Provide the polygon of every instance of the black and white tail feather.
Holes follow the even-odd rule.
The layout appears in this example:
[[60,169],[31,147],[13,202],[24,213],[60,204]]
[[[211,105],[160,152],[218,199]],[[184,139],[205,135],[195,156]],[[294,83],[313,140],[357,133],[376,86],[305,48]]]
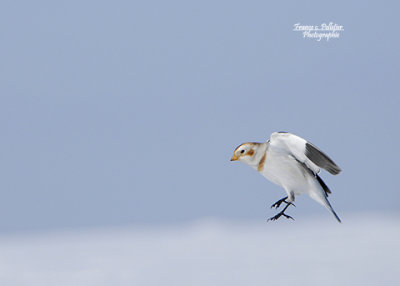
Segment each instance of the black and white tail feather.
[[[331,192],[329,188],[318,174],[313,172],[311,169],[309,169],[305,163],[301,162],[296,159],[300,165],[304,168],[304,171],[315,177],[319,185],[323,190],[323,195],[318,197],[314,198],[316,200],[326,207],[333,214],[337,220],[341,223],[341,221],[339,217],[334,210],[331,205],[327,198]],[[335,172],[334,175],[338,174],[341,171],[339,167],[327,156],[313,146],[314,149],[324,156],[330,161],[329,164],[329,168],[332,170],[336,170],[329,173]],[[326,164],[328,163],[320,161],[322,162],[321,166],[319,163],[318,166],[322,168],[322,164]]]
[[318,182],[321,186],[323,189],[325,193],[325,200],[324,204],[332,213],[338,221],[339,222],[341,223],[341,221],[340,219],[332,207],[330,203],[327,198],[331,192],[327,185],[325,183],[317,173],[316,175],[316,179],[317,177]]

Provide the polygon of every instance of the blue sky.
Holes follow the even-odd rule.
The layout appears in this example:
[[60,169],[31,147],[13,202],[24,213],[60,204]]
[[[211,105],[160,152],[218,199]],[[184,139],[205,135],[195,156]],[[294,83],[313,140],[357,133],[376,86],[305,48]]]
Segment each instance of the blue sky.
[[[113,1],[36,1],[2,1],[0,12],[2,63],[0,67],[0,148],[1,232],[84,226],[179,222],[207,217],[264,220],[274,214],[268,207],[285,193],[245,165],[229,162],[234,147],[245,141],[265,141],[273,131],[288,131],[306,138],[326,152],[344,171],[336,177],[323,172],[322,176],[332,191],[330,202],[345,222],[345,213],[374,211],[383,212],[399,211],[397,178],[399,155],[397,148],[400,137],[398,131],[400,101],[398,83],[400,52],[396,24],[398,5],[394,1],[385,5],[338,1],[328,8],[318,1],[277,3],[229,1],[189,3],[185,1]],[[317,42],[292,31],[294,23],[319,24],[332,21],[345,27],[339,39]],[[321,215],[335,223],[327,211],[307,197],[299,197],[296,209],[289,211],[295,218],[310,214]]]

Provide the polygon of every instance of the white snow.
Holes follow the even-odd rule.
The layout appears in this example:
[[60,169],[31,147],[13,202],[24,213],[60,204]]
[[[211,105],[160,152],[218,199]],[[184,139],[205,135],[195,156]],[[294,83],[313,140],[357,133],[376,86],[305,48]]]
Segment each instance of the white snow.
[[400,285],[400,215],[359,214],[343,216],[343,223],[339,224],[334,219],[305,217],[298,218],[295,222],[283,220],[268,223],[230,222],[208,219],[184,225],[156,226],[141,227],[135,226],[82,229],[25,234],[4,235],[0,236],[0,285],[58,286],[69,285],[101,286],[108,285],[307,285]]

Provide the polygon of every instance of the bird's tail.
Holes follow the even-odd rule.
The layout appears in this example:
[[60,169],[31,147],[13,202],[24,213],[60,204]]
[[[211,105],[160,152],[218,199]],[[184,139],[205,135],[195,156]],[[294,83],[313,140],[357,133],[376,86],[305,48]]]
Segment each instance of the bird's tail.
[[331,212],[335,217],[340,224],[341,222],[341,220],[340,219],[332,207],[330,203],[326,197],[325,196],[325,201],[324,205],[327,209],[331,211]]
[[[327,198],[327,196],[328,192],[325,190],[326,186],[324,182],[322,185],[319,181],[321,180],[320,177],[318,181],[317,179],[318,191],[314,191],[310,192],[310,197],[314,199],[314,200],[318,202],[329,210],[335,217],[340,224],[342,222],[332,207],[330,203]],[[328,189],[329,193],[331,192]]]

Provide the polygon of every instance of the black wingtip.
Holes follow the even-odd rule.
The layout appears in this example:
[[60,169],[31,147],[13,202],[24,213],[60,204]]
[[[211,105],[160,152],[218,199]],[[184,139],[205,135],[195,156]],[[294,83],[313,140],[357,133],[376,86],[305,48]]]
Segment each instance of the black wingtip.
[[331,159],[325,154],[312,144],[308,142],[306,144],[306,152],[305,152],[307,157],[318,166],[326,170],[330,173],[334,175],[338,175],[341,171],[340,167],[339,167],[334,163],[332,159]]

